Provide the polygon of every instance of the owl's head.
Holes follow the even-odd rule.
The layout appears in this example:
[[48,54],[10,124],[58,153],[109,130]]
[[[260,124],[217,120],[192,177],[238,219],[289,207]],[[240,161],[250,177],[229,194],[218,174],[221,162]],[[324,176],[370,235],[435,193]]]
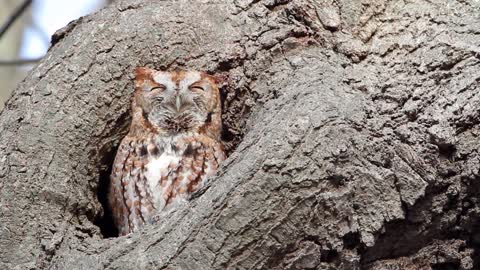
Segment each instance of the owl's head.
[[139,125],[150,129],[154,132],[173,135],[178,133],[191,132],[195,132],[204,133],[210,137],[219,138],[221,131],[221,109],[220,92],[213,77],[203,72],[193,71],[174,71],[170,72],[162,71],[158,71],[140,66],[136,71],[134,100],[132,104],[133,110],[133,125]]

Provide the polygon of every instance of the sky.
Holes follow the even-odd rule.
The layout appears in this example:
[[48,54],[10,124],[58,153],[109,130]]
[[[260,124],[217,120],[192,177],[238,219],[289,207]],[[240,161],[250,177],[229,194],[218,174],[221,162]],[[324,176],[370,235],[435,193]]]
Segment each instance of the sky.
[[22,45],[20,52],[20,58],[25,59],[29,59],[41,57],[46,53],[50,42],[50,38],[55,31],[63,27],[73,20],[93,12],[104,6],[104,0],[81,0],[77,1],[59,0],[34,0],[32,4],[32,25],[27,28],[24,33]]

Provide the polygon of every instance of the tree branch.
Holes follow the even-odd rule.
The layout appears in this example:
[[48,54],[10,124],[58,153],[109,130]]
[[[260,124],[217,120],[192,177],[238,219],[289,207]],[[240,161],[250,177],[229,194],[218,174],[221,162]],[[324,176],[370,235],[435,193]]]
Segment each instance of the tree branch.
[[0,66],[17,65],[24,65],[33,64],[38,62],[44,57],[38,57],[40,58],[26,59],[22,59],[4,60],[0,60]]
[[31,4],[32,2],[32,0],[26,0],[17,8],[16,8],[12,14],[7,20],[0,28],[0,40],[6,32],[7,32],[10,27],[23,13]]

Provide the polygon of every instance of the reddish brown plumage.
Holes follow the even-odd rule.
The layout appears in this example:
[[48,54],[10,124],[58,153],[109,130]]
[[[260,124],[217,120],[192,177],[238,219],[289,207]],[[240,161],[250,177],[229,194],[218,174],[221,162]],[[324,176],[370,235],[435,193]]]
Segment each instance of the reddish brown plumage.
[[122,140],[112,169],[109,199],[115,222],[121,236],[135,231],[145,223],[151,221],[155,214],[184,200],[204,185],[209,176],[213,175],[225,157],[220,139],[221,127],[220,94],[213,77],[203,73],[182,71],[174,72],[160,72],[146,68],[138,68],[136,72],[135,91],[132,103],[132,122],[129,134]]

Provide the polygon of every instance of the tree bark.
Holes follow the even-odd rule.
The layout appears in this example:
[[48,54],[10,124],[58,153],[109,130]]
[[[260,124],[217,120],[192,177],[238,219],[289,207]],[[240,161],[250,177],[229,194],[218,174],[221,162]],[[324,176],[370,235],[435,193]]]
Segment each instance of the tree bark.
[[[0,252],[0,269],[409,269],[480,269],[480,233],[479,226],[480,196],[479,120],[480,116],[480,2],[475,0],[455,1],[397,1],[373,0],[351,1],[266,0],[204,1],[127,1],[116,2],[107,8],[70,24],[55,35],[49,53],[18,87],[0,115]],[[163,69],[184,68],[204,70],[223,76],[225,138],[230,156],[212,182],[190,201],[174,211],[163,214],[160,222],[127,237],[113,237],[102,207],[105,187],[116,147],[128,128],[133,71],[138,65]]]

